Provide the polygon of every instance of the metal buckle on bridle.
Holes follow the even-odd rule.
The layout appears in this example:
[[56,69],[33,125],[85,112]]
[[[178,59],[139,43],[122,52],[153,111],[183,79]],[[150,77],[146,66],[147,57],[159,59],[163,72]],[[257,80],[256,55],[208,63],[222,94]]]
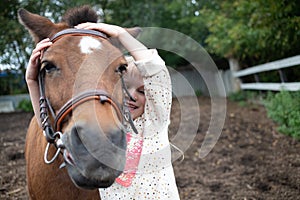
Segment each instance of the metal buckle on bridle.
[[56,132],[55,134],[54,132],[54,137],[58,139],[54,141],[56,142],[54,142],[57,149],[56,152],[53,157],[49,160],[48,159],[48,154],[49,148],[51,143],[49,141],[47,144],[44,154],[44,161],[46,164],[50,164],[54,162],[54,161],[58,156],[61,151],[61,149],[64,149],[65,147],[61,139],[62,135],[62,133],[60,132]]

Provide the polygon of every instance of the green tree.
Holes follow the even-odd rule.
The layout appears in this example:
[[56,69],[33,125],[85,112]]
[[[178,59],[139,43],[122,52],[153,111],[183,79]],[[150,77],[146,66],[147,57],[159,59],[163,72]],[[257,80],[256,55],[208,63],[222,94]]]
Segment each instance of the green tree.
[[17,20],[17,9],[15,9],[21,5],[17,0],[13,0],[9,1],[5,0],[1,3],[0,10],[1,8],[0,20],[0,24],[2,28],[0,29],[1,33],[0,45],[1,59],[1,64],[9,64],[17,68],[26,62],[25,60],[27,56],[25,51],[21,51],[27,46],[23,46],[25,38],[22,36],[26,33],[22,29]]
[[[58,21],[67,8],[78,6],[85,4],[89,4],[97,11],[102,21],[127,27],[137,26],[146,27],[162,27],[178,31],[191,37],[201,44],[213,55],[226,58],[231,62],[232,69],[238,69],[240,63],[245,67],[260,63],[298,54],[300,50],[299,42],[300,32],[300,4],[295,0],[285,1],[287,0],[255,0],[251,1],[245,0],[230,0],[226,1],[218,0],[205,1],[191,0],[187,1],[177,0],[173,1],[169,0],[139,1],[141,0],[68,0],[42,0],[38,1],[34,0],[3,0],[0,6],[2,11],[0,15],[1,30],[0,41],[0,51],[1,55],[0,60],[1,64],[12,64],[15,68],[24,70],[28,59],[33,47],[32,41],[29,35],[19,23],[17,19],[17,11],[21,6],[32,12],[40,14],[48,17],[54,21]],[[168,52],[161,52],[173,64],[181,64],[182,59],[173,55],[169,55]]]
[[[31,38],[29,34],[19,22],[18,23],[17,12],[19,8],[24,8],[34,13],[39,14],[43,16],[49,17],[53,22],[58,22],[63,13],[69,8],[79,6],[85,4],[89,4],[93,5],[96,10],[102,10],[101,5],[106,5],[109,0],[101,0],[103,1],[95,0],[42,0],[38,1],[34,0],[25,0],[21,1],[15,0],[2,0],[0,7],[1,11],[0,16],[0,23],[1,27],[0,34],[0,55],[1,53],[0,62],[2,64],[9,64],[14,68],[22,70],[24,72],[26,65],[34,45]],[[99,12],[99,15],[103,14],[103,12]]]
[[200,10],[201,16],[206,19],[206,25],[209,31],[209,35],[206,39],[207,47],[211,53],[217,54],[224,57],[240,62],[245,65],[252,65],[298,54],[300,49],[299,45],[300,35],[300,3],[296,0],[292,0],[288,1],[284,0],[255,0],[251,1],[245,0],[231,0],[227,1],[215,0],[211,0],[210,5]]
[[[187,1],[177,0],[173,1],[167,0],[142,1],[138,0],[122,0],[120,1],[112,1],[107,8],[111,14],[106,18],[106,22],[116,24],[127,27],[137,26],[144,27],[158,27],[165,28],[181,32],[191,37],[200,43],[204,42],[208,32],[203,19],[196,16],[200,7],[207,3],[206,1],[196,2],[198,1]],[[165,60],[168,65],[173,66],[183,65],[187,63],[183,58],[172,53],[160,50],[160,54]],[[160,36],[161,35],[153,36],[158,38],[160,42],[165,43]],[[171,43],[165,45],[171,46]]]
[[[204,41],[207,33],[203,20],[200,18],[195,18],[195,13],[201,5],[197,2],[176,0],[177,1],[164,0],[158,1],[122,0],[118,1],[110,0],[52,0],[42,0],[38,1],[34,0],[25,0],[21,1],[15,0],[4,0],[5,2],[0,7],[5,11],[1,13],[0,22],[3,28],[1,31],[1,43],[0,50],[1,54],[0,61],[3,64],[9,64],[13,66],[17,69],[24,71],[31,52],[34,45],[28,33],[19,23],[17,19],[17,10],[22,7],[27,9],[32,12],[48,17],[52,20],[57,22],[65,11],[69,8],[86,4],[91,5],[97,12],[100,16],[100,20],[105,22],[127,27],[137,26],[144,27],[164,27],[184,33],[192,37],[198,41]],[[170,54],[167,52],[161,52],[171,64],[180,63],[183,59]]]

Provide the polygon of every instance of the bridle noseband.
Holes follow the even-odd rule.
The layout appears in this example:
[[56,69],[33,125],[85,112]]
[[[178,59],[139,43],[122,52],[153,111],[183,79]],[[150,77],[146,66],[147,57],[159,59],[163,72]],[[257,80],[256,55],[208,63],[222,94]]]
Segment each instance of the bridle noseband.
[[[40,106],[40,117],[43,130],[45,136],[48,143],[45,151],[44,158],[45,162],[48,164],[52,163],[60,153],[61,149],[65,148],[64,145],[60,139],[62,135],[61,131],[63,122],[65,118],[71,114],[72,110],[84,102],[92,100],[96,100],[103,104],[108,103],[113,107],[117,114],[118,118],[124,126],[124,120],[130,124],[134,132],[137,133],[137,131],[133,123],[129,110],[124,106],[121,107],[118,102],[113,99],[106,91],[102,90],[89,90],[82,93],[74,97],[62,106],[57,115],[56,115],[49,102],[45,95],[44,79],[45,75],[45,70],[41,69],[39,73],[38,78],[39,82],[40,100],[39,102]],[[97,31],[82,29],[66,29],[57,33],[52,37],[50,41],[54,43],[54,42],[67,35],[76,36],[87,36],[98,37],[108,39],[108,37],[103,33]],[[131,100],[135,100],[131,96],[126,88],[123,77],[124,71],[126,70],[126,66],[122,65],[115,71],[120,75],[123,91]],[[50,144],[54,144],[57,148],[57,152],[51,160],[48,160],[48,151]],[[51,112],[52,116],[54,119],[54,130],[49,121],[49,117],[48,112]],[[123,104],[125,103],[125,99],[123,94]]]
[[93,90],[89,91],[86,91],[83,93],[73,98],[66,103],[60,110],[57,115],[55,119],[54,126],[56,131],[61,131],[61,125],[66,116],[68,116],[72,111],[74,109],[81,104],[87,101],[93,100],[97,100],[101,103],[103,104],[107,102],[108,103],[112,105],[114,109],[117,113],[118,118],[121,122],[123,120],[122,113],[119,106],[105,91],[101,90]]

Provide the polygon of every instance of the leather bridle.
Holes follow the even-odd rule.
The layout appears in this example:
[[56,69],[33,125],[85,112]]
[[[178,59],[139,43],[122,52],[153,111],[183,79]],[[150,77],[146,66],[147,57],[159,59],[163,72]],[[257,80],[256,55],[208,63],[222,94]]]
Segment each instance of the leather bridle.
[[[39,103],[40,105],[40,118],[44,134],[48,143],[45,152],[44,159],[46,163],[50,164],[55,160],[58,155],[60,151],[64,146],[60,138],[62,135],[61,130],[64,119],[71,114],[72,110],[81,104],[88,101],[96,100],[103,104],[108,103],[113,107],[117,114],[118,118],[124,126],[124,121],[128,122],[131,126],[134,132],[137,133],[137,131],[133,123],[129,110],[124,106],[121,107],[118,102],[113,99],[106,91],[102,90],[89,90],[82,93],[74,97],[65,103],[56,115],[49,101],[45,95],[44,79],[45,75],[45,70],[41,69],[38,76],[39,83],[40,99]],[[67,35],[76,36],[87,36],[98,37],[108,39],[108,37],[103,33],[97,31],[82,29],[66,29],[59,32],[52,37],[50,41],[54,43],[54,42]],[[123,93],[126,93],[130,99],[134,101],[126,88],[123,78],[124,71],[126,71],[126,65],[121,65],[115,70],[120,76],[122,84]],[[54,144],[57,148],[57,152],[51,160],[48,160],[48,151],[50,144]],[[54,129],[49,120],[49,111],[54,119]],[[125,102],[125,98],[123,94],[123,105]]]

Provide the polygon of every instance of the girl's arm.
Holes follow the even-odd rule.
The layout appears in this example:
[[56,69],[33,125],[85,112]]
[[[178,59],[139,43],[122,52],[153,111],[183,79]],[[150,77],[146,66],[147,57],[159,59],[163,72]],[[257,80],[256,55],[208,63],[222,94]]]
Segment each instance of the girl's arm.
[[49,47],[52,43],[48,38],[41,41],[37,44],[35,49],[32,52],[26,71],[25,78],[28,88],[32,104],[36,119],[37,119],[39,125],[41,126],[40,118],[39,101],[40,96],[39,92],[38,79],[39,65],[39,61],[41,57],[41,51],[45,48]]

